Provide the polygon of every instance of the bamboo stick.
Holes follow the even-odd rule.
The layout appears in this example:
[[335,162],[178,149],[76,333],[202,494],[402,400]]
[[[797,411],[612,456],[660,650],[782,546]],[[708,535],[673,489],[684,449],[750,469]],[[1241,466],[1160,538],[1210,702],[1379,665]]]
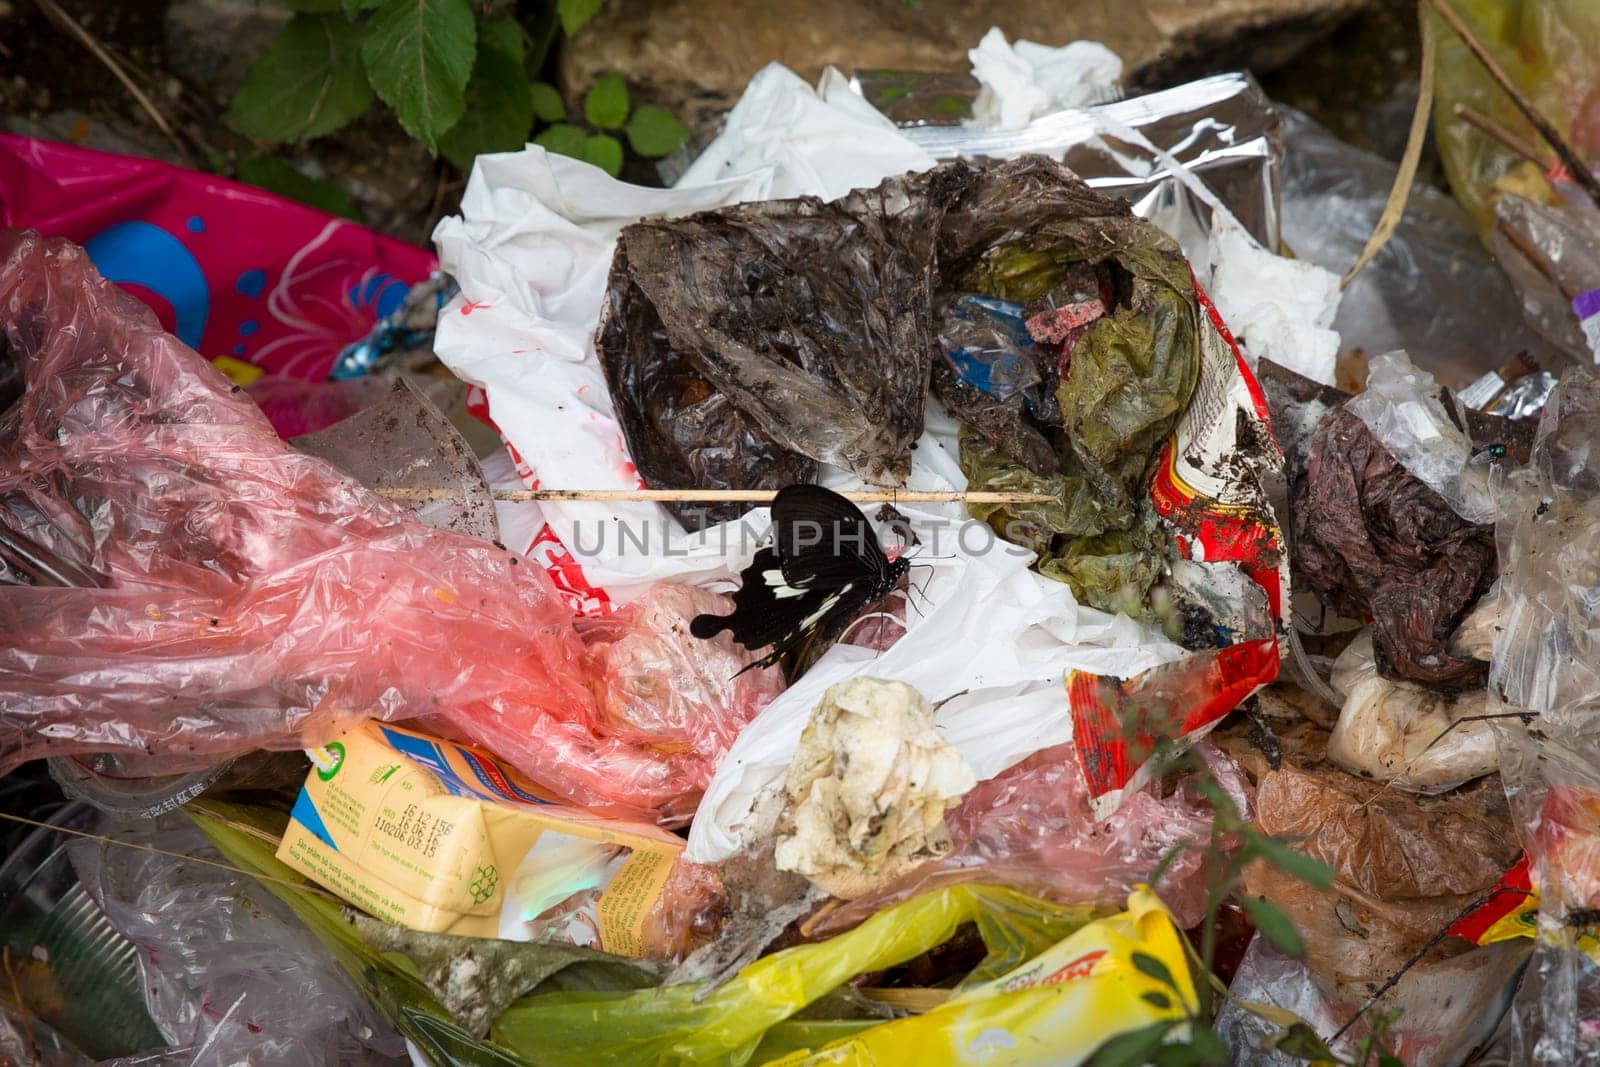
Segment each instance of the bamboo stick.
[[[770,503],[778,492],[774,490],[626,489],[620,490],[577,489],[535,490],[496,490],[493,494],[495,500],[517,501],[680,502],[733,502]],[[960,503],[983,504],[1048,503],[1057,500],[1051,494],[995,491],[929,491],[891,489],[841,492],[840,496],[857,503]],[[392,500],[413,501],[446,500],[462,496],[459,489],[388,487],[374,490],[380,495]]]

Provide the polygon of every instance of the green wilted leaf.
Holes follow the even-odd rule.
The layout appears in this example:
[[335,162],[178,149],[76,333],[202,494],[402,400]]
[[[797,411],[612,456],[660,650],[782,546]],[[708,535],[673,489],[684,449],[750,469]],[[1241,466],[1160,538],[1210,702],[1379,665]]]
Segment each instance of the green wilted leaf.
[[392,107],[405,130],[437,155],[439,137],[460,119],[465,107],[465,90],[472,70],[477,33],[468,0],[388,0],[370,20],[360,50],[374,90]]
[[558,123],[548,127],[535,138],[535,143],[553,153],[580,159],[584,158],[587,136],[582,128],[566,123]]
[[531,86],[532,104],[535,116],[542,122],[551,123],[563,121],[566,117],[566,105],[559,91],[547,82],[533,82]]
[[1161,960],[1142,952],[1134,952],[1131,957],[1132,963],[1140,972],[1172,989],[1177,989],[1175,981],[1169,969]]
[[270,156],[247,156],[239,160],[236,169],[236,176],[239,180],[335,215],[362,222],[362,217],[354,202],[343,188],[331,181],[309,177],[281,159]]
[[1178,1020],[1163,1020],[1113,1037],[1097,1048],[1084,1062],[1084,1067],[1142,1067],[1149,1062],[1160,1047],[1164,1038]]
[[603,6],[604,0],[557,0],[557,6],[563,30],[569,35],[574,34],[596,15]]
[[1301,938],[1290,919],[1274,905],[1262,898],[1247,896],[1241,901],[1254,922],[1258,931],[1276,948],[1287,955],[1297,958],[1303,956],[1304,946]]
[[1288,1056],[1308,1061],[1338,1061],[1335,1055],[1309,1025],[1303,1022],[1297,1022],[1278,1035],[1271,1043],[1271,1048]]
[[687,137],[687,127],[664,108],[654,105],[643,105],[636,110],[627,122],[626,133],[630,144],[635,154],[648,159],[659,158],[670,154],[683,144]]
[[[468,169],[478,154],[515,150],[523,147],[533,124],[533,99],[520,57],[521,41],[517,39],[517,54],[504,50],[497,39],[481,32],[478,55],[466,92],[466,108],[461,118],[439,138],[439,150],[462,170]],[[509,16],[496,16],[484,22],[484,29],[494,23],[511,21]]]
[[229,125],[247,136],[270,142],[295,141],[331,133],[357,117],[370,106],[373,95],[359,57],[359,29],[332,15],[296,15],[262,51],[232,101],[225,118]]
[[607,134],[587,136],[583,154],[584,159],[614,177],[620,173],[623,156],[621,143]]
[[615,74],[607,74],[598,79],[586,95],[584,105],[585,115],[591,125],[601,130],[611,130],[622,126],[627,119],[629,103],[627,88],[621,77]]
[[1270,837],[1260,836],[1251,841],[1252,849],[1269,863],[1290,875],[1318,888],[1328,888],[1335,878],[1332,869],[1316,860],[1297,851],[1283,842]]

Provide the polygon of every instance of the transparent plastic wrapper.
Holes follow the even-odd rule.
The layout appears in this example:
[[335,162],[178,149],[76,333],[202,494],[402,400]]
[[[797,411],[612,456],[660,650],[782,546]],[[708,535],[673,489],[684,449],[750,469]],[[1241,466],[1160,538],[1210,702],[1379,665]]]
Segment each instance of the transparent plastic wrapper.
[[[1524,348],[1545,365],[1560,366],[1563,356],[1526,325],[1517,296],[1475,233],[1472,219],[1449,194],[1419,181],[1412,186],[1405,213],[1387,244],[1343,292],[1333,324],[1344,346],[1374,353],[1406,349],[1415,363],[1452,388],[1462,388]],[[1285,246],[1297,257],[1342,274],[1356,261],[1382,214],[1397,171],[1395,163],[1342,142],[1301,112],[1275,104],[1282,121],[1282,229]]]
[[1600,289],[1600,210],[1575,186],[1557,180],[1549,202],[1507,190],[1498,194],[1488,245],[1520,298],[1524,319],[1546,342],[1560,350],[1569,360],[1580,363],[1595,363],[1595,342],[1592,336],[1593,293]]
[[1494,521],[1495,503],[1489,489],[1487,467],[1472,464],[1473,444],[1460,425],[1461,417],[1446,410],[1446,403],[1455,404],[1453,395],[1442,394],[1430,373],[1416,369],[1403,351],[1375,356],[1370,362],[1365,389],[1347,402],[1347,408],[1361,418],[1378,442],[1411,473],[1446,500],[1465,521],[1481,524]]
[[1391,681],[1379,676],[1369,630],[1356,637],[1335,661],[1331,684],[1345,699],[1328,744],[1328,758],[1350,772],[1390,783],[1398,789],[1430,794],[1445,792],[1497,770],[1498,760],[1494,728],[1483,720],[1488,694],[1478,689],[1452,695],[1439,693],[1411,683]]
[[[288,910],[247,875],[182,858],[188,855],[215,862],[217,854],[182,816],[170,816],[161,823],[113,827],[117,840],[137,847],[81,841],[72,846],[73,861],[87,888],[114,926],[135,945],[146,1002],[171,1047],[162,1063],[272,1062],[307,1065],[387,1064],[404,1062],[404,1042],[375,1012],[362,990]],[[178,856],[146,851],[146,845]]]
[[[1058,746],[1037,753],[978,786],[946,816],[955,846],[950,854],[922,866],[878,892],[820,914],[805,925],[807,934],[825,935],[847,929],[892,904],[940,886],[965,882],[995,881],[1062,903],[1112,905],[1150,877],[1175,846],[1209,840],[1212,818],[1208,803],[1193,790],[1194,779],[1185,779],[1166,797],[1155,784],[1131,792],[1111,816],[1097,820],[1073,746]],[[1206,904],[1202,856],[1199,847],[1179,852],[1154,887],[1181,927],[1189,928],[1203,921]],[[1195,746],[1219,786],[1232,797],[1243,815],[1249,815],[1253,790],[1233,760],[1204,740]]]
[[[1429,959],[1410,970],[1372,1011],[1375,1015],[1397,1010],[1403,1013],[1384,1033],[1384,1046],[1409,1067],[1450,1067],[1468,1060],[1472,1052],[1483,1045],[1503,1015],[1516,988],[1515,976],[1527,951],[1516,946],[1498,945],[1442,959]],[[1294,1013],[1326,1041],[1360,1009],[1364,1001],[1343,1002],[1326,996],[1304,961],[1284,956],[1258,935],[1253,938],[1230,986],[1228,996],[1213,1026],[1230,1051],[1230,1063],[1243,1067],[1294,1067],[1306,1059],[1271,1050],[1271,1043],[1284,1029],[1282,1024],[1251,1012],[1252,1004]],[[1352,1025],[1332,1047],[1335,1052],[1348,1057],[1370,1029],[1364,1018]]]
[[[159,329],[149,311],[95,275],[81,249],[15,231],[0,238],[0,303],[11,357],[21,365],[30,389],[0,420],[0,520],[113,584],[104,588],[0,587],[0,770],[35,756],[105,751],[161,757],[141,773],[186,771],[254,747],[299,748],[324,741],[359,717],[439,719],[486,745],[558,795],[617,814],[654,818],[670,807],[685,819],[711,770],[701,754],[665,752],[604,727],[587,683],[586,646],[545,571],[486,542],[427,527],[317,459],[289,450],[254,406],[189,349]],[[731,652],[680,634],[660,638],[684,643],[705,671],[727,677]],[[726,696],[752,715],[763,682],[748,676]]]

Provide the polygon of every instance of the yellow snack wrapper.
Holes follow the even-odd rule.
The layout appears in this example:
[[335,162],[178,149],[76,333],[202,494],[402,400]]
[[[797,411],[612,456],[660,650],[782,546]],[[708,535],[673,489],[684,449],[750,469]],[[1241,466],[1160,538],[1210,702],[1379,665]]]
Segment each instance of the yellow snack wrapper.
[[606,819],[560,803],[488,755],[472,748],[386,724],[367,722],[325,746],[308,752],[314,765],[298,798],[277,855],[279,860],[372,915],[422,931],[511,940],[564,942],[636,957],[660,955],[659,924],[649,922],[684,844],[681,839],[653,825]]
[[[1082,1062],[1109,1038],[1162,1020],[1178,1018],[1195,1008],[1195,994],[1179,934],[1165,908],[1152,892],[1142,888],[1130,895],[1127,912],[1092,922],[1012,972],[965,991],[923,1014],[878,1025],[814,1051],[799,1051],[769,1062],[787,1067],[878,1067],[911,1062],[920,1067],[940,1067],[982,1063],[1068,1067]],[[1134,965],[1135,954],[1158,960],[1173,979],[1171,986]]]

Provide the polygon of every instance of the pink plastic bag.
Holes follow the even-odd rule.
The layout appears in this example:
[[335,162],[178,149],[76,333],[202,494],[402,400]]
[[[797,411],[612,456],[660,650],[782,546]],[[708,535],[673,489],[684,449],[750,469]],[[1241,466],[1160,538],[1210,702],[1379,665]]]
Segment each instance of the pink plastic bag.
[[[991,881],[1070,904],[1116,904],[1138,884],[1148,881],[1170,851],[1189,842],[1196,847],[1181,850],[1154,887],[1181,926],[1190,927],[1205,919],[1206,895],[1203,849],[1211,834],[1211,807],[1187,779],[1165,799],[1154,784],[1130,791],[1119,808],[1103,821],[1093,816],[1090,792],[1072,743],[1043,750],[975,787],[946,818],[955,846],[947,856],[928,863],[876,893],[854,900],[829,913],[806,933],[821,936],[848,929],[886,907],[914,895],[958,882]],[[1218,784],[1248,819],[1254,792],[1236,762],[1204,739],[1195,746]]]
[[[747,662],[733,647],[701,644],[638,613],[591,649],[543,568],[483,541],[427,527],[325,463],[287,448],[246,395],[156,324],[150,311],[97,275],[81,248],[30,233],[0,232],[0,324],[28,391],[0,417],[0,526],[23,534],[78,567],[102,574],[106,589],[0,585],[0,774],[31,757],[102,751],[156,755],[170,771],[198,766],[253,748],[293,748],[320,743],[358,717],[443,720],[453,734],[484,743],[537,782],[577,803],[628,817],[685,818],[733,733],[769,699],[777,683],[754,671],[726,690],[709,687]],[[680,700],[651,723],[629,699],[665,683]],[[699,669],[693,681],[651,672]],[[680,610],[705,610],[697,592]]]
[[99,272],[151,306],[167,330],[207,357],[231,356],[289,377],[324,380],[342,348],[366,336],[376,321],[400,305],[410,285],[429,276],[436,262],[431,253],[257,188],[156,161],[84,149],[69,145],[0,133],[0,226],[28,227],[83,244]]

